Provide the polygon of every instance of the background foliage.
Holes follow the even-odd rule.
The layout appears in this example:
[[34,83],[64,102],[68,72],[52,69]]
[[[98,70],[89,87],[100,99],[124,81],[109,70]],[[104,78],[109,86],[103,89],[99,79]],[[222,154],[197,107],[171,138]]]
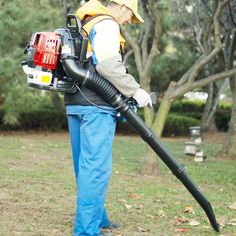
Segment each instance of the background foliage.
[[[52,103],[50,96],[45,95],[30,109],[26,109],[18,114],[18,126],[13,125],[4,123],[4,114],[6,113],[5,108],[0,108],[0,130],[30,130],[34,129],[39,130],[50,130],[55,131],[67,129],[67,122],[66,118],[65,113],[56,109]],[[189,135],[189,127],[194,126],[199,126],[200,124],[202,112],[204,108],[204,101],[191,101],[184,99],[175,101],[168,116],[163,135],[168,136]],[[216,122],[217,128],[221,131],[227,131],[230,118],[231,105],[221,104],[218,108],[216,114]],[[117,127],[117,132],[125,134],[136,134],[135,130],[126,122],[124,123],[118,122]],[[139,110],[139,115],[144,118],[143,110]],[[39,95],[38,98],[41,98]]]
[[[1,129],[60,129],[66,127],[65,114],[54,106],[52,100],[53,93],[38,90],[27,87],[25,75],[23,73],[20,63],[26,57],[23,53],[24,49],[30,38],[32,33],[38,31],[53,30],[64,25],[64,20],[67,11],[73,13],[80,4],[81,1],[42,0],[38,1],[34,0],[25,0],[27,1],[14,0],[6,1],[0,0],[0,5],[1,9],[0,14],[0,48],[1,52],[0,63],[0,125]],[[165,1],[160,1],[158,6],[162,13],[163,18],[161,22],[164,32],[159,46],[160,54],[155,62],[151,72],[151,85],[152,91],[164,92],[171,81],[177,81],[198,56],[197,51],[190,39],[192,38],[187,39],[176,33],[176,26],[187,27],[189,16],[187,12],[182,9],[182,19],[178,18],[179,12],[169,12]],[[188,130],[188,126],[200,124],[201,114],[203,110],[204,104],[190,103],[184,101],[179,102],[175,102],[169,115],[164,134],[185,134]],[[227,126],[230,115],[230,108],[218,110],[216,118],[217,126],[220,130],[227,130]],[[133,55],[127,61],[130,73],[138,79],[138,75]],[[139,26],[135,31],[142,30]],[[131,33],[135,28],[130,27]],[[144,111],[140,111],[142,117]],[[60,95],[62,101],[64,97]]]

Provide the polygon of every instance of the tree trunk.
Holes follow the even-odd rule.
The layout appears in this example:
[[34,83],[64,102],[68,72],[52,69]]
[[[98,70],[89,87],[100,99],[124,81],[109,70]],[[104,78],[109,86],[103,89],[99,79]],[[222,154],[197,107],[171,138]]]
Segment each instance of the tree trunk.
[[215,121],[215,115],[220,98],[220,96],[223,92],[228,82],[228,80],[225,80],[220,87],[221,88],[218,88],[216,83],[214,84],[210,84],[208,87],[208,96],[204,110],[201,121],[201,126],[203,131],[210,131],[214,132],[217,131],[217,127]]
[[206,121],[210,113],[212,105],[213,95],[213,88],[214,90],[213,84],[210,84],[207,86],[208,90],[208,95],[205,106],[204,105],[204,109],[201,120],[201,128],[203,132],[208,131],[209,127],[209,124],[206,123]]
[[68,12],[67,5],[67,0],[62,0],[61,5],[61,9],[63,13],[64,17],[66,17]]
[[[225,142],[222,149],[218,155],[223,154],[225,157],[230,158],[235,158],[236,156],[236,108],[236,78],[235,76],[231,76],[229,81],[230,83],[231,92],[232,96],[232,103],[231,118],[229,126],[229,128]],[[234,63],[234,57],[236,46],[236,32],[233,33],[232,41],[230,45],[227,45],[229,49],[227,52],[228,52],[226,60],[227,60],[227,66],[228,68],[232,68]]]
[[53,93],[52,92],[51,97],[53,104],[56,108],[58,110],[63,113],[65,113],[65,107],[63,103],[61,98],[59,97],[58,93]]
[[153,123],[152,128],[157,136],[160,137],[161,137],[162,131],[163,133],[164,126],[166,122],[167,117],[171,107],[172,101],[167,97],[169,96],[165,95],[161,102],[160,106],[158,110],[158,112]]
[[143,175],[149,175],[153,176],[154,175],[158,175],[160,171],[158,159],[156,153],[151,149],[149,145],[146,144],[145,147],[145,152],[143,160],[140,167],[141,167],[139,172]]
[[[155,152],[150,148],[148,144],[145,144],[145,152],[144,157],[139,170],[140,174],[145,175],[158,175],[159,171],[159,165],[157,156]],[[150,109],[145,107],[144,110],[144,119],[146,124],[150,127],[152,126],[153,122],[154,112],[153,108]],[[150,83],[146,83],[142,82],[146,80],[142,79],[141,79],[141,84],[144,89],[149,92],[150,92]]]
[[[140,171],[141,174],[151,175],[155,175],[159,174],[160,168],[159,169],[158,159],[156,153],[154,153],[152,149],[146,144],[145,149],[145,154],[144,159],[141,166]],[[156,117],[154,122],[153,123],[151,128],[158,137],[160,137],[162,132],[164,128],[165,123],[171,106],[171,100],[168,99],[167,96],[165,96],[162,101]]]
[[210,132],[217,132],[218,131],[215,120],[215,111],[213,114],[209,116],[208,123],[208,129],[206,129]]
[[236,158],[236,118],[236,78],[231,78],[230,84],[232,95],[232,105],[231,118],[227,135],[226,140],[224,144],[223,148],[221,152],[226,158]]

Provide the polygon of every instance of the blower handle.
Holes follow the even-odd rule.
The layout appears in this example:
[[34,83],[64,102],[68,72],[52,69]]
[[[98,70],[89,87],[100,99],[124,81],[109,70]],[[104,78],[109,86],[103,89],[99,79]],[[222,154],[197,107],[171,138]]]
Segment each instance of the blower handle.
[[81,22],[79,18],[73,14],[68,14],[66,18],[66,27],[72,32],[80,32],[82,27],[82,26]]

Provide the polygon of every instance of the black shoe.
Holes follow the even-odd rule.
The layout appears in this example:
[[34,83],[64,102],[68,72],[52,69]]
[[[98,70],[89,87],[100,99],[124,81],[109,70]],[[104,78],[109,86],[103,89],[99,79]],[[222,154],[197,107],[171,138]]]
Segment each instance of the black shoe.
[[121,225],[117,223],[111,222],[110,223],[108,226],[103,227],[103,229],[107,229],[111,230],[120,228]]

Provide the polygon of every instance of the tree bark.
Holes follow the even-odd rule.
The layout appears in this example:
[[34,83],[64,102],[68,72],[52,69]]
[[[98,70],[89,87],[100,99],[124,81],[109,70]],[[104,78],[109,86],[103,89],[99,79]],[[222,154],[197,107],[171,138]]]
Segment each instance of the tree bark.
[[167,95],[165,95],[161,102],[161,103],[156,116],[153,124],[152,127],[157,136],[157,137],[161,137],[167,117],[171,107],[172,101],[173,100],[169,99]]
[[204,110],[201,121],[201,127],[204,132],[209,131],[213,132],[217,131],[217,127],[215,121],[215,113],[217,109],[217,106],[219,102],[220,98],[220,96],[223,92],[228,82],[228,80],[225,80],[220,86],[220,88],[217,88],[217,85],[211,84],[208,87],[208,97],[205,105]]
[[64,17],[66,17],[68,12],[67,5],[67,0],[62,0],[61,3],[61,9],[63,13]]
[[211,84],[207,86],[208,90],[208,96],[205,104],[204,109],[201,120],[201,127],[202,131],[207,132],[205,131],[209,131],[209,123],[206,122],[206,121],[208,118],[211,111],[212,106],[213,102],[213,98],[214,88],[213,84]]
[[236,78],[232,78],[234,79],[231,79],[230,84],[232,95],[232,108],[230,124],[227,139],[228,147],[227,158],[236,158],[236,121]]
[[231,118],[227,135],[226,140],[220,154],[224,154],[222,155],[227,158],[231,158],[236,159],[236,119],[236,78],[231,78],[230,84],[232,96],[232,103]]
[[154,153],[152,149],[146,143],[145,148],[145,152],[143,160],[140,166],[140,171],[138,172],[142,175],[158,175],[160,171],[159,165],[156,153]]
[[62,113],[65,113],[65,107],[61,98],[60,97],[58,93],[53,93],[52,92],[51,97],[53,104],[56,108],[58,110]]
[[[227,135],[227,137],[224,144],[222,149],[219,154],[223,154],[225,157],[230,158],[236,158],[236,110],[236,77],[231,75],[230,80],[230,85],[232,96],[232,103],[231,118]],[[235,48],[236,50],[236,32],[234,32],[233,35],[232,39],[231,44],[228,48],[229,48],[227,54],[228,56],[227,65],[228,69],[233,67]]]

